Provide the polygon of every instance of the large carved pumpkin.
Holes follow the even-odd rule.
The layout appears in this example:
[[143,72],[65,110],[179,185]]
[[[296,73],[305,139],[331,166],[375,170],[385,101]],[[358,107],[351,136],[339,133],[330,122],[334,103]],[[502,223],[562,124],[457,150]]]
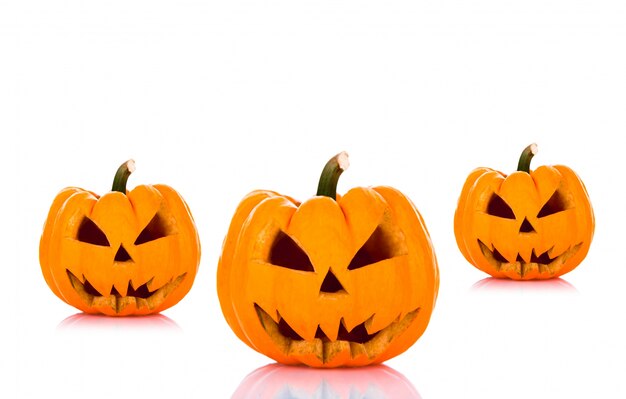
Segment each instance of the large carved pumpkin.
[[471,264],[494,277],[522,280],[555,278],[571,271],[583,260],[588,252],[594,232],[594,217],[590,201],[584,184],[572,169],[562,165],[538,167],[535,171],[530,171],[530,162],[538,148],[533,144],[525,149],[521,155],[517,171],[507,176],[501,172],[486,168],[475,169],[468,177],[461,193],[455,215],[454,226],[457,243],[462,253]]
[[134,169],[134,162],[128,161],[119,168],[115,178],[112,191],[100,197],[92,192],[74,187],[66,188],[59,193],[51,206],[40,242],[40,263],[46,283],[56,295],[69,304],[87,313],[99,313],[112,316],[139,315],[157,313],[178,303],[192,287],[200,257],[200,243],[192,216],[182,197],[167,185],[140,185],[128,193],[126,189],[127,179]]
[[354,188],[342,197],[335,195],[338,177],[348,164],[347,155],[342,153],[329,161],[321,175],[318,195],[302,203],[271,191],[254,191],[244,198],[237,209],[225,240],[217,274],[217,289],[223,313],[230,326],[239,338],[254,349],[282,363],[289,364],[301,363],[317,367],[356,366],[382,362],[406,350],[422,335],[429,321],[438,290],[438,271],[435,255],[423,220],[409,199],[397,190],[389,187]]

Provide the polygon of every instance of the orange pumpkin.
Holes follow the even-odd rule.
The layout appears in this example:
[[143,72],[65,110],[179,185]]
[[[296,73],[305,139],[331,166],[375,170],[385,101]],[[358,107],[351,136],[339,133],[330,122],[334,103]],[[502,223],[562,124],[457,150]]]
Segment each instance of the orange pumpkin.
[[590,201],[584,184],[572,169],[566,166],[541,166],[534,171],[530,171],[530,161],[537,151],[537,146],[533,143],[522,152],[517,171],[508,176],[490,168],[477,168],[468,177],[461,193],[455,215],[454,224],[457,243],[462,253],[471,264],[494,277],[522,280],[555,278],[571,271],[583,260],[588,252],[594,234],[594,217]]
[[397,190],[389,187],[354,188],[342,197],[336,196],[336,187],[340,175],[348,166],[347,154],[341,153],[329,161],[321,176],[317,195],[303,203],[271,191],[252,191],[240,204],[235,213],[225,240],[217,272],[217,289],[223,313],[228,323],[239,338],[255,350],[285,364],[304,364],[317,367],[358,366],[381,362],[405,351],[422,335],[429,321],[438,290],[438,269],[432,245],[422,218],[409,199]]
[[121,165],[115,177],[112,191],[100,197],[92,192],[74,187],[65,188],[57,195],[50,209],[40,242],[40,263],[45,280],[53,292],[65,302],[87,313],[99,313],[112,316],[141,315],[157,313],[176,304],[185,296],[193,284],[200,258],[200,245],[194,221],[186,204],[180,195],[167,185],[140,185],[127,193],[126,183],[135,166],[132,160]]

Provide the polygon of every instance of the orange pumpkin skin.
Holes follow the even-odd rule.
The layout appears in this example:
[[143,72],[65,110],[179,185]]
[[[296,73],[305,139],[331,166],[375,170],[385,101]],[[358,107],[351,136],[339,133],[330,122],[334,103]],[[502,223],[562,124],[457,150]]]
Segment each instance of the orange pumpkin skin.
[[477,168],[468,177],[461,192],[454,218],[455,237],[460,251],[471,264],[494,277],[523,280],[556,278],[573,270],[587,255],[594,234],[594,217],[592,207],[584,184],[572,169],[566,166],[539,166],[535,171],[517,171],[509,175],[489,168]]
[[[304,364],[315,367],[360,366],[382,362],[405,351],[422,335],[429,321],[437,295],[439,281],[436,258],[425,224],[410,200],[397,190],[389,187],[358,188],[334,199],[321,194],[302,203],[271,191],[254,191],[243,199],[235,213],[225,240],[217,271],[217,290],[223,313],[229,325],[239,338],[252,348],[283,364]],[[293,256],[294,246],[299,248],[300,258]],[[290,249],[282,245],[286,241],[292,242]]]
[[74,187],[65,188],[55,198],[48,215],[40,242],[40,265],[47,284],[60,299],[86,313],[114,316],[144,315],[157,313],[178,303],[191,288],[198,268],[200,256],[200,245],[194,221],[186,204],[180,195],[167,185],[140,185],[125,194],[114,190],[100,197],[92,192]]

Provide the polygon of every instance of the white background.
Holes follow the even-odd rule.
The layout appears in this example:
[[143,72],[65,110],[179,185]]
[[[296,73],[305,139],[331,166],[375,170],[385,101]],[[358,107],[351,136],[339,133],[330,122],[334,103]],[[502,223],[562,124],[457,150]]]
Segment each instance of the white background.
[[[351,168],[340,178],[339,193],[355,186],[392,185],[409,195],[425,218],[437,253],[441,275],[440,296],[427,332],[410,350],[385,364],[405,376],[423,398],[547,398],[626,397],[626,360],[624,226],[626,222],[623,134],[626,130],[626,4],[622,1],[579,0],[407,1],[82,1],[0,2],[0,160],[3,173],[1,243],[0,397],[47,397],[54,393],[70,398],[149,397],[230,398],[247,374],[272,361],[243,345],[230,330],[220,312],[215,287],[216,266],[225,232],[240,198],[255,188],[272,189],[303,200],[314,194],[321,168],[329,157],[344,149],[351,154]],[[195,217],[202,243],[202,258],[195,284],[185,299],[159,317],[145,319],[69,318],[78,312],[55,297],[45,284],[38,262],[38,242],[48,209],[59,189],[75,185],[101,193],[109,190],[116,167],[130,157],[138,163],[128,185],[166,183],[184,195]],[[556,282],[508,284],[482,280],[487,277],[466,262],[454,244],[453,215],[462,184],[473,167],[488,166],[511,173],[521,150],[532,141],[540,146],[532,165],[563,163],[573,168],[586,183],[596,215],[596,233],[588,257],[577,269]]]

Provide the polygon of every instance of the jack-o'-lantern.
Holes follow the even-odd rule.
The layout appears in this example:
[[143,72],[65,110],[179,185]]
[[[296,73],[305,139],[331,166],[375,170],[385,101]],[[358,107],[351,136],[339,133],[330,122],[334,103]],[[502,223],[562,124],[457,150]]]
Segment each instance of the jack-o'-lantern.
[[304,364],[316,367],[357,366],[381,362],[405,351],[422,335],[429,321],[438,290],[438,269],[432,245],[423,220],[411,201],[399,191],[389,187],[353,188],[343,196],[336,195],[336,187],[340,175],[348,166],[347,154],[341,153],[330,160],[322,173],[316,196],[302,203],[271,191],[254,191],[244,198],[235,213],[225,240],[217,272],[217,289],[223,313],[229,325],[240,339],[254,349],[284,364]]
[[200,260],[200,245],[194,221],[186,204],[180,195],[167,185],[139,185],[128,193],[126,189],[127,179],[134,170],[133,160],[121,165],[115,177],[112,191],[100,197],[92,192],[70,186],[59,193],[51,206],[40,242],[40,263],[45,280],[53,292],[65,302],[87,313],[117,316],[154,314],[172,306],[183,298],[192,286]]
[[477,168],[467,178],[458,202],[454,223],[456,240],[461,252],[471,264],[494,277],[522,280],[555,278],[571,271],[583,260],[588,252],[594,232],[594,217],[590,201],[584,184],[572,169],[562,165],[537,167],[534,171],[530,171],[530,161],[537,151],[537,146],[533,143],[523,151],[518,164],[518,170],[508,176],[489,168]]

